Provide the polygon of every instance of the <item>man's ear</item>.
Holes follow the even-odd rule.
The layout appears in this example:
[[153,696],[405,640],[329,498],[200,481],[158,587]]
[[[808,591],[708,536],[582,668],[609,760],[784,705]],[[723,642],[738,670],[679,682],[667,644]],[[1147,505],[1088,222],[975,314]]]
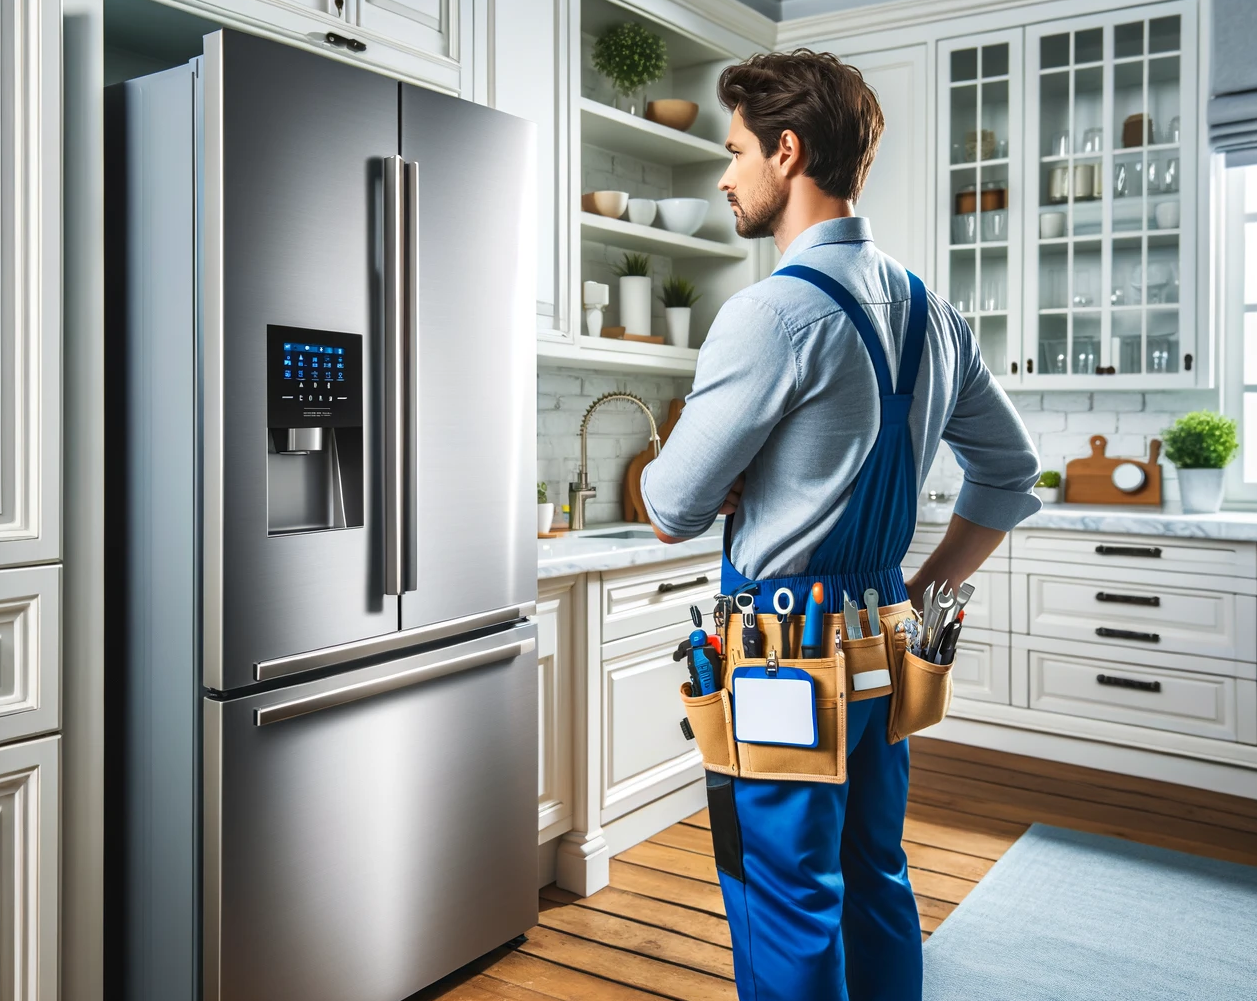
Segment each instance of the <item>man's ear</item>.
[[793,130],[787,129],[782,132],[779,139],[779,146],[773,158],[783,178],[788,178],[802,173],[805,163],[804,149],[799,136]]

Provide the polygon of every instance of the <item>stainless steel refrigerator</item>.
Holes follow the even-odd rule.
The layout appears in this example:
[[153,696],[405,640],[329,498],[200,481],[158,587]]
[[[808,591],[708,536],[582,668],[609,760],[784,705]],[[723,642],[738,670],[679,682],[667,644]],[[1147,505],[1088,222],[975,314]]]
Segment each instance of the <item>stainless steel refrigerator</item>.
[[116,85],[107,92],[107,588],[107,885],[111,995],[142,1001],[398,1001],[536,923],[536,724],[535,581],[534,126],[504,114],[240,32],[219,31],[193,63]]

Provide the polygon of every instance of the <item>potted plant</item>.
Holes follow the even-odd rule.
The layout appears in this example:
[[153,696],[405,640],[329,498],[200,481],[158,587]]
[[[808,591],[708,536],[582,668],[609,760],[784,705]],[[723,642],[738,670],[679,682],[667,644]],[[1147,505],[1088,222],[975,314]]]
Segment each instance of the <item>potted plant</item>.
[[596,40],[592,52],[593,65],[598,72],[608,78],[616,92],[616,107],[630,114],[643,115],[645,105],[645,88],[661,79],[667,68],[666,44],[662,38],[636,23],[626,22],[611,27]]
[[614,270],[619,279],[620,303],[620,323],[628,334],[651,335],[651,290],[650,263],[648,254],[626,253],[621,262]]
[[664,280],[660,299],[664,305],[668,340],[671,345],[678,347],[688,347],[692,305],[701,297],[696,291],[694,284],[683,277],[672,275]]
[[1058,503],[1060,499],[1061,474],[1057,471],[1050,470],[1044,470],[1033,490],[1043,503]]
[[1224,490],[1224,468],[1235,456],[1239,447],[1236,421],[1210,411],[1195,411],[1181,417],[1162,434],[1166,457],[1177,467],[1184,513],[1215,513],[1220,509]]
[[555,507],[554,503],[548,501],[547,483],[543,482],[537,482],[537,496],[538,534],[549,533],[553,522]]

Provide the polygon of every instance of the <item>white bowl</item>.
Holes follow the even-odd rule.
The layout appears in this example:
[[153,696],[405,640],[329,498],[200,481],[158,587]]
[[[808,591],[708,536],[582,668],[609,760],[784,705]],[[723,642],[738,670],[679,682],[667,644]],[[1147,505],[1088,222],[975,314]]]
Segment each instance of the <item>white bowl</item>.
[[656,201],[661,226],[668,231],[691,235],[699,229],[705,219],[709,205],[706,199],[696,198],[668,198]]
[[629,198],[628,203],[628,218],[631,223],[647,226],[652,225],[656,217],[657,207],[655,200],[643,198]]
[[1054,239],[1063,236],[1065,227],[1066,215],[1062,212],[1048,212],[1040,215],[1040,237],[1046,239]]

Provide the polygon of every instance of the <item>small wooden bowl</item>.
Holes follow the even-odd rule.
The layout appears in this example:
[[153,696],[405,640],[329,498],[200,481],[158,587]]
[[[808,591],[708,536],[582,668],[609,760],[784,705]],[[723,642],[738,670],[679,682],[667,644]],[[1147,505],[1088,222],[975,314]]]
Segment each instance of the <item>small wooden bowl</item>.
[[691,101],[680,99],[661,99],[647,102],[645,116],[647,120],[681,131],[688,131],[696,120],[699,110],[699,105]]
[[583,211],[590,212],[613,218],[619,218],[625,211],[629,198],[629,192],[609,190],[601,190],[582,194],[581,199],[581,207]]

